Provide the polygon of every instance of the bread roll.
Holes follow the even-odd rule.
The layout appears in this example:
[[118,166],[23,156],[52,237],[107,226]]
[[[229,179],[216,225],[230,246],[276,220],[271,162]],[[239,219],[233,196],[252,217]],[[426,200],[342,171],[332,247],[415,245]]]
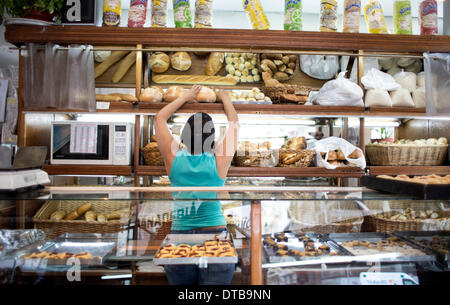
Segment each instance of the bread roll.
[[337,160],[341,161],[345,161],[346,160],[345,156],[341,150],[342,149],[338,149],[337,154]]
[[164,102],[169,103],[174,101],[184,92],[184,88],[179,86],[172,86],[168,88],[164,95]]
[[207,87],[202,87],[202,88],[197,97],[197,101],[201,102],[205,102],[212,103],[216,102],[216,96],[215,92],[211,89]]
[[91,222],[92,222],[96,221],[97,217],[96,213],[95,212],[90,210],[91,211],[87,211],[84,216],[86,221]]
[[170,60],[169,56],[165,53],[161,52],[156,52],[151,55],[150,60],[150,67],[153,72],[158,73],[163,73],[167,71],[169,69],[170,65]]
[[216,52],[211,52],[206,67],[206,75],[213,76],[215,75],[222,69],[225,55],[224,53]]
[[336,161],[337,159],[337,153],[334,151],[329,151],[328,155],[328,159],[326,160],[331,161]]
[[154,86],[152,87],[143,89],[140,96],[140,102],[149,103],[161,103],[163,100],[164,91],[158,87]]
[[84,204],[79,207],[78,206],[77,213],[79,216],[83,216],[87,211],[91,209],[92,205],[91,203],[86,203]]
[[183,72],[189,70],[192,64],[192,62],[190,56],[187,52],[177,52],[171,56],[171,62],[172,68]]
[[358,150],[355,149],[348,157],[350,159],[358,159],[362,157],[362,153]]
[[107,222],[107,219],[105,215],[99,213],[97,216],[97,221],[100,222]]
[[210,85],[235,85],[239,82],[235,78],[231,77],[214,76],[196,75],[156,75],[152,77],[153,82],[160,84],[184,84],[193,85],[197,84]]
[[50,219],[51,220],[61,220],[65,217],[66,213],[65,211],[59,210],[51,214]]
[[75,210],[65,216],[64,219],[65,220],[73,220],[77,219],[80,215],[77,212],[77,210]]
[[129,210],[127,209],[124,209],[120,210],[114,211],[105,216],[108,220],[117,219],[127,218],[129,215]]

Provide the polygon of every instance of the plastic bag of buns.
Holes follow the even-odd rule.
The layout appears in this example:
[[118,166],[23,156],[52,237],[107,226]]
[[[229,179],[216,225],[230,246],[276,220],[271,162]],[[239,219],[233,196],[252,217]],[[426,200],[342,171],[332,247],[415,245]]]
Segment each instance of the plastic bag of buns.
[[324,167],[328,169],[335,169],[339,167],[359,167],[362,169],[366,169],[366,162],[365,157],[361,149],[353,145],[347,141],[341,138],[335,137],[328,137],[315,143],[313,148],[316,152],[316,165],[319,167]]

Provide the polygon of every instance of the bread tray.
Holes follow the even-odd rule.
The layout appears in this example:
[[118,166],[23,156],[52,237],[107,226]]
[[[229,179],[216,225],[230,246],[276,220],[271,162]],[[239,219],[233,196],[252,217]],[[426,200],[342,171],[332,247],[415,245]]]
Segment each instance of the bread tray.
[[[342,245],[343,242],[350,241],[359,241],[378,242],[383,239],[394,237],[393,235],[387,233],[369,232],[364,233],[332,233],[323,237],[329,241],[328,242],[337,244],[344,248],[353,255],[353,261],[365,262],[369,261],[392,262],[432,262],[436,261],[436,255],[432,252],[428,250],[419,248],[413,243],[400,239],[405,243],[408,250],[415,251],[418,255],[409,255],[399,252],[398,253],[392,252],[384,252],[373,249],[369,249],[364,247],[357,247],[356,250]],[[364,249],[364,253],[358,254],[362,251],[360,249]]]
[[450,199],[450,189],[449,185],[423,184],[419,183],[415,183],[390,179],[379,178],[374,176],[363,176],[362,179],[363,186],[375,190],[389,193],[410,195],[426,200],[430,200],[434,199],[441,200]]
[[425,249],[436,254],[438,260],[444,263],[445,262],[450,263],[450,253],[447,253],[437,250],[425,245],[423,245],[416,240],[412,240],[411,238],[430,241],[434,236],[438,236],[444,239],[445,241],[450,242],[450,231],[419,231],[421,232],[413,231],[399,231],[397,232],[393,232],[393,235],[398,237],[404,240],[415,244],[418,248]]
[[[238,256],[232,257],[203,257],[181,258],[153,258],[154,265],[179,265],[190,264],[201,265],[205,266],[208,264],[234,264],[238,262]],[[161,247],[167,244],[172,244],[176,245],[181,244],[186,244],[192,246],[197,244],[201,244],[205,241],[210,240],[215,240],[217,236],[221,240],[228,239],[228,234],[224,233],[219,234],[168,234],[162,242]],[[233,242],[231,241],[234,246]]]
[[326,254],[318,255],[320,256],[303,257],[291,255],[287,256],[276,256],[276,251],[271,246],[264,244],[264,239],[269,236],[275,239],[275,234],[267,234],[263,236],[263,249],[264,255],[263,268],[285,267],[289,266],[289,267],[309,265],[313,265],[331,263],[341,263],[349,260],[344,258],[352,255],[339,245],[335,243],[330,243],[322,238],[320,234],[313,233],[299,234],[295,234],[291,232],[284,232],[284,235],[289,239],[286,241],[277,241],[277,244],[281,244],[287,246],[288,250],[292,250],[305,251],[305,246],[303,241],[299,240],[299,236],[304,235],[314,241],[315,249],[322,245],[329,245],[331,252],[336,252],[337,254],[333,256]]
[[30,250],[20,253],[19,251],[17,254],[18,265],[25,269],[36,269],[47,268],[47,266],[69,268],[74,265],[64,259],[25,259],[22,257],[30,253],[43,251],[50,252],[56,252],[61,253],[63,252],[74,253],[88,252],[95,258],[91,259],[79,259],[81,267],[97,267],[104,266],[107,256],[111,254],[116,247],[117,243],[117,234],[81,234],[77,233],[73,234],[69,233],[65,233],[51,241],[44,244],[30,251]]

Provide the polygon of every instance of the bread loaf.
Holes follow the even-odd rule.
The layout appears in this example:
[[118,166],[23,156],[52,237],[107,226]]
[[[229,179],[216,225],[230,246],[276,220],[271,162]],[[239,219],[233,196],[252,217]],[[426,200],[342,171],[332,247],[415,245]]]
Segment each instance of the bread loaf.
[[105,217],[109,220],[116,219],[121,219],[129,217],[129,212],[131,212],[127,209],[124,209],[120,210],[114,211],[110,213]]
[[136,60],[136,51],[133,51],[122,60],[113,76],[112,81],[114,83],[118,83],[125,75],[131,67],[135,64]]
[[187,52],[177,52],[171,56],[171,62],[172,68],[183,72],[189,70],[192,64],[192,62],[190,56]]
[[149,103],[161,103],[163,100],[164,91],[160,88],[155,86],[152,87],[143,89],[140,96],[140,102]]
[[87,211],[84,216],[86,221],[91,222],[92,222],[96,221],[97,217],[96,213],[95,212],[90,210],[91,211]]
[[174,101],[184,92],[184,88],[179,86],[172,86],[168,88],[164,95],[164,102],[169,103]]
[[130,102],[138,102],[138,99],[134,96],[130,94],[112,93],[108,95],[118,97],[123,101]]
[[207,87],[202,87],[202,88],[197,97],[197,101],[202,102],[214,103],[216,100],[216,96],[215,92],[211,89]]
[[102,63],[95,67],[95,78],[97,78],[105,73],[109,68],[128,54],[131,52],[125,51],[113,51],[109,57],[104,61]]
[[100,222],[107,222],[107,219],[105,215],[99,213],[97,216],[97,221]]
[[153,82],[160,84],[184,84],[193,85],[197,84],[212,85],[225,85],[232,86],[237,84],[237,80],[232,77],[213,76],[195,75],[156,75],[152,77]]
[[80,215],[77,212],[77,210],[75,210],[65,216],[64,219],[65,220],[73,220],[77,219]]
[[116,95],[108,94],[110,95],[100,94],[96,94],[96,101],[114,102],[121,102],[122,100],[122,98]]
[[78,206],[77,213],[79,216],[83,216],[87,211],[91,209],[92,205],[91,203],[86,203],[84,204],[79,207]]
[[210,76],[214,76],[215,75],[222,69],[225,55],[224,53],[216,52],[212,52],[209,57],[206,68],[206,75]]
[[169,56],[165,53],[161,52],[156,52],[151,55],[150,60],[150,67],[153,72],[158,73],[163,73],[167,71],[169,69],[170,65],[170,60]]
[[50,219],[51,220],[61,220],[65,217],[66,213],[66,212],[62,210],[58,210],[51,214]]

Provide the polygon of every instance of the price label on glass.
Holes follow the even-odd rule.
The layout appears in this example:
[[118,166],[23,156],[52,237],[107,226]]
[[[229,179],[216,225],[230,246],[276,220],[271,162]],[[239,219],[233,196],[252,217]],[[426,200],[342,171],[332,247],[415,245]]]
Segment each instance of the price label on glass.
[[63,0],[62,21],[63,24],[92,25],[95,25],[96,21],[96,0]]

